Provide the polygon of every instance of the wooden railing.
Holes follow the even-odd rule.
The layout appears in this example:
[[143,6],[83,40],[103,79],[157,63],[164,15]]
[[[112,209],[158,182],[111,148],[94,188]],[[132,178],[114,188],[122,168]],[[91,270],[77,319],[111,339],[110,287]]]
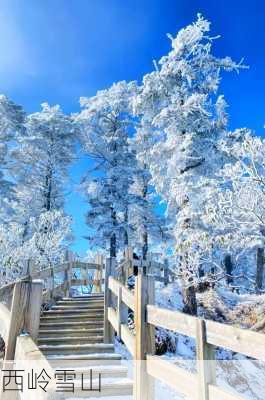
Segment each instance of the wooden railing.
[[[173,389],[193,400],[239,400],[243,398],[233,394],[216,385],[216,375],[215,352],[216,347],[221,347],[250,357],[258,360],[265,361],[265,338],[264,334],[242,329],[208,320],[198,318],[179,312],[158,307],[154,305],[154,277],[141,274],[136,277],[134,292],[130,291],[120,282],[109,274],[107,278],[108,284],[105,295],[106,302],[105,306],[107,310],[105,317],[106,335],[105,340],[110,341],[114,330],[121,339],[135,360],[134,379],[134,400],[140,400],[144,398],[154,399],[152,379],[157,379],[163,382]],[[191,337],[196,340],[197,373],[191,373],[158,356],[155,356],[155,326]],[[135,328],[133,332],[127,327],[128,313],[123,310],[134,310],[134,320]]]
[[60,265],[44,269],[40,271],[35,271],[33,267],[28,268],[28,275],[13,283],[3,286],[0,290],[0,334],[4,340],[5,344],[5,360],[14,360],[17,338],[21,332],[27,332],[33,341],[37,338],[38,334],[41,307],[43,303],[51,301],[56,297],[69,296],[72,287],[81,285],[95,287],[95,291],[99,292],[102,290],[103,276],[103,260],[102,256],[97,256],[94,263],[86,263],[78,261],[68,261]]
[[[43,286],[42,281],[38,280],[32,281],[29,277],[9,285],[9,289],[12,290],[12,298],[11,305],[2,303],[0,305],[0,317],[1,321],[0,328],[0,333],[5,342],[5,360],[14,360],[17,336],[22,332],[28,332],[34,340],[36,339],[38,334],[39,322],[42,299]],[[0,290],[0,295],[6,288],[6,287]]]
[[118,263],[116,269],[116,274],[119,280],[124,284],[126,283],[129,277],[133,275],[139,271],[146,272],[154,276],[155,280],[163,283],[168,284],[170,276],[172,278],[172,272],[169,267],[168,260],[165,258],[163,263],[154,261],[150,255],[145,261],[141,258],[136,258],[132,248],[131,247],[127,247],[124,252],[124,258]]
[[69,296],[71,289],[75,287],[86,286],[95,287],[95,291],[98,292],[102,291],[103,275],[103,270],[104,266],[102,257],[99,257],[95,263],[88,263],[77,261],[69,261],[53,268],[48,268],[40,272],[36,272],[32,277],[38,277],[44,281],[44,300],[46,301],[60,295]]
[[[69,261],[54,268],[48,268],[40,272],[32,273],[27,277],[15,283],[0,289],[0,299],[6,299],[0,305],[0,332],[6,343],[6,360],[14,360],[17,338],[22,331],[29,333],[31,339],[35,341],[38,331],[41,306],[43,299],[50,299],[54,296],[68,294],[72,286],[76,286],[93,284],[99,292],[104,281],[105,293],[104,338],[105,343],[111,343],[114,338],[114,331],[120,337],[135,360],[134,379],[134,400],[141,400],[145,398],[153,399],[153,379],[159,379],[176,391],[194,400],[237,400],[241,398],[216,385],[215,347],[222,347],[265,362],[265,336],[262,334],[198,318],[179,312],[161,308],[155,305],[155,277],[151,275],[146,275],[143,263],[139,262],[139,273],[136,277],[134,290],[129,290],[122,281],[126,275],[120,280],[121,275],[114,259],[106,259],[105,274],[103,278],[103,261],[101,256],[93,263],[82,263],[78,261]],[[196,340],[197,370],[196,374],[189,372],[160,357],[155,356],[155,326],[191,337]],[[128,310],[132,310],[134,317],[134,330],[130,329],[128,325]],[[124,270],[127,277],[131,273]],[[132,269],[134,264],[129,264]]]

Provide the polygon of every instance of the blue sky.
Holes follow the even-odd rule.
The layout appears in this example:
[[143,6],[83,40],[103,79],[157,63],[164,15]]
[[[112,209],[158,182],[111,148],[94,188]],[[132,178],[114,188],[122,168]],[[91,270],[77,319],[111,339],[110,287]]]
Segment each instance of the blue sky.
[[[182,27],[195,20],[196,15],[199,11],[212,22],[212,33],[222,35],[214,47],[215,54],[222,56],[229,55],[238,62],[243,56],[250,69],[237,74],[225,74],[220,88],[229,104],[230,122],[231,128],[247,126],[262,134],[265,121],[265,58],[264,54],[265,42],[264,26],[265,14],[265,2],[261,0],[252,1],[238,0],[125,0],[0,0],[0,47],[1,51],[0,66],[0,91],[24,106],[28,112],[37,111],[44,100],[52,104],[60,104],[65,112],[78,111],[79,106],[78,101],[80,96],[89,96],[119,80],[141,80],[142,76],[153,68],[152,59],[158,59],[169,50],[170,44],[166,34],[174,34]],[[76,237],[74,249],[84,255],[88,243],[81,237],[87,233],[83,215],[86,209],[85,203],[78,194],[74,193],[67,198],[66,208],[75,218],[74,229]],[[73,186],[77,184],[88,164],[88,160],[82,159],[71,169],[71,179]]]

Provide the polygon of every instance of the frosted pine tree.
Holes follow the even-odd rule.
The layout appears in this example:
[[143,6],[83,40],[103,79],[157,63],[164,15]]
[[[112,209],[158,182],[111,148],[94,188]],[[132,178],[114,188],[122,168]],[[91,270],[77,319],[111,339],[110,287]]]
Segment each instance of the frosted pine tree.
[[[264,206],[265,196],[265,164],[264,160],[265,148],[265,143],[264,139],[255,136],[247,129],[239,129],[230,133],[227,140],[220,143],[222,150],[230,156],[232,162],[226,164],[220,172],[220,176],[222,180],[219,190],[209,205],[210,211],[208,214],[212,221],[219,236],[219,240],[223,240],[223,247],[229,249],[237,263],[236,275],[241,276],[241,278],[237,280],[237,284],[241,284],[242,288],[249,289],[254,288],[258,291],[262,290],[264,275],[264,256],[265,234],[265,210]],[[256,253],[257,258],[256,269],[253,255]]]
[[1,95],[0,98],[0,211],[0,221],[5,221],[10,218],[10,214],[12,214],[12,202],[14,199],[14,183],[10,178],[10,171],[12,167],[12,159],[10,155],[11,144],[15,142],[17,133],[23,134],[23,126],[25,114],[21,106],[16,104],[3,95]]
[[[172,50],[157,63],[155,71],[144,76],[141,92],[136,98],[134,104],[135,112],[140,118],[143,124],[149,127],[151,145],[148,158],[148,164],[156,190],[167,203],[167,214],[175,220],[176,253],[179,260],[179,270],[187,289],[184,293],[189,312],[196,312],[194,289],[195,282],[201,268],[201,255],[204,251],[205,245],[208,235],[200,216],[203,210],[204,200],[208,193],[215,173],[223,164],[223,154],[218,151],[216,143],[222,135],[226,135],[226,126],[227,118],[225,110],[226,104],[221,95],[214,100],[220,81],[220,74],[222,70],[230,71],[239,69],[241,65],[234,62],[228,57],[220,59],[211,54],[213,39],[209,35],[210,23],[199,15],[196,22],[181,30],[175,38],[171,36]],[[190,265],[190,259],[195,261]],[[202,241],[203,247],[199,248]],[[194,257],[195,252],[198,256]]]
[[[44,103],[41,111],[27,116],[25,123],[25,131],[23,135],[18,136],[16,145],[12,152],[13,164],[12,174],[16,182],[16,214],[14,218],[15,222],[23,226],[23,241],[30,240],[35,233],[38,226],[42,226],[43,234],[49,236],[49,227],[53,226],[58,226],[58,232],[61,228],[58,219],[57,211],[61,213],[61,219],[65,218],[63,209],[64,203],[64,198],[68,181],[68,170],[75,157],[75,145],[77,137],[77,129],[71,117],[64,115],[59,106],[50,107],[48,104]],[[40,255],[44,260],[46,249],[44,241],[42,246],[38,248]],[[44,220],[50,221],[54,217],[54,223],[47,223],[46,229],[42,222]],[[69,231],[66,230],[66,237]]]
[[[77,138],[77,133],[75,125],[70,117],[63,114],[59,106],[52,107],[44,103],[41,111],[27,116],[25,127],[27,133],[20,137],[18,145],[13,151],[12,156],[16,159],[16,164],[14,170],[14,176],[17,181],[17,193],[20,197],[20,204],[25,200],[27,204],[30,198],[30,206],[35,216],[44,211],[49,211],[62,208],[64,201],[64,187],[68,180],[68,169],[75,157],[75,146]],[[23,194],[20,196],[20,189]]]
[[129,218],[132,223],[134,234],[134,243],[136,247],[140,247],[143,259],[147,259],[147,254],[152,244],[158,243],[167,242],[168,248],[171,243],[171,237],[165,217],[156,211],[157,205],[157,197],[153,187],[151,184],[151,175],[148,167],[149,145],[149,131],[147,127],[139,126],[134,136],[131,140],[131,145],[136,155],[138,161],[134,172],[133,183],[130,189],[133,196],[133,201],[130,208]]
[[128,245],[132,227],[129,220],[129,209],[132,199],[129,189],[133,181],[133,171],[135,167],[135,158],[129,146],[128,139],[128,133],[132,125],[129,119],[129,99],[135,91],[135,83],[119,82],[107,90],[99,91],[94,97],[81,99],[82,111],[77,117],[82,133],[85,152],[91,157],[93,165],[87,176],[83,181],[82,186],[86,194],[90,208],[87,214],[87,224],[93,230],[94,236],[91,240],[92,244],[103,247],[108,246],[111,257],[115,257],[119,248]]

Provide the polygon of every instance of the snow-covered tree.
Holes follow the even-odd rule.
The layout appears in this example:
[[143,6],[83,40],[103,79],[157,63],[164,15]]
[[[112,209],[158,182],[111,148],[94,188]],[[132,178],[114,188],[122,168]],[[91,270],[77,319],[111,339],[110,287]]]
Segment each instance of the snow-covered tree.
[[13,281],[23,274],[24,262],[24,252],[22,236],[23,236],[23,227],[19,224],[11,222],[7,224],[0,224],[0,286]]
[[16,104],[3,95],[1,95],[0,98],[0,221],[5,221],[8,213],[12,212],[11,202],[14,197],[14,183],[10,178],[10,171],[11,165],[10,152],[11,144],[15,142],[17,133],[23,134],[23,126],[25,114],[21,106]]
[[26,260],[30,260],[37,270],[60,261],[64,253],[66,244],[69,239],[70,221],[69,217],[65,216],[63,209],[65,192],[68,181],[68,169],[75,157],[75,145],[77,137],[77,129],[71,117],[64,115],[58,106],[52,107],[45,103],[41,111],[27,116],[24,121],[24,113],[12,103],[5,107],[9,112],[7,122],[3,120],[2,125],[6,133],[11,135],[10,156],[11,161],[8,172],[12,179],[12,185],[13,197],[9,203],[12,207],[13,211],[9,219],[5,224],[0,226],[1,232],[1,270],[2,282],[11,280],[15,277],[21,276],[24,270]]
[[109,246],[111,257],[115,257],[120,245],[128,245],[131,228],[129,220],[129,207],[133,198],[128,191],[133,182],[132,177],[135,166],[135,157],[129,146],[128,137],[129,130],[132,126],[128,116],[129,99],[135,91],[135,83],[119,82],[107,90],[99,91],[93,98],[81,98],[82,111],[77,117],[83,133],[83,140],[85,151],[93,159],[93,165],[88,175],[83,181],[82,185],[87,196],[90,208],[87,214],[87,223],[93,230],[95,235],[92,243],[99,246]]
[[60,211],[48,211],[39,215],[39,217],[32,217],[30,220],[30,225],[34,234],[25,240],[24,233],[24,226],[16,222],[11,222],[0,225],[0,286],[13,281],[21,277],[26,274],[28,260],[30,260],[35,271],[57,264],[64,260],[66,246],[71,236],[70,229],[71,220]]
[[87,214],[87,222],[93,231],[93,236],[89,237],[91,243],[98,246],[103,247],[110,241],[110,253],[112,257],[116,256],[117,250],[129,244],[142,251],[145,259],[148,249],[148,236],[162,236],[163,219],[155,214],[149,186],[150,174],[145,166],[136,160],[137,144],[137,138],[130,140],[137,124],[132,114],[132,99],[138,90],[135,82],[128,83],[124,82],[119,82],[107,90],[99,91],[95,97],[87,99],[80,99],[83,109],[77,119],[81,125],[83,133],[85,151],[92,157],[94,164],[83,184],[90,208]]
[[68,182],[68,170],[75,157],[76,128],[70,116],[64,115],[59,106],[52,107],[44,103],[41,111],[27,116],[25,126],[26,132],[18,138],[18,144],[13,150],[12,155],[14,160],[13,175],[16,182],[17,210],[17,221],[25,225],[25,235],[27,234],[28,224],[30,217],[39,217],[40,213],[56,210],[61,210],[64,203],[65,187]]
[[133,243],[136,248],[140,248],[143,259],[146,259],[148,251],[150,250],[150,244],[154,245],[158,243],[160,247],[167,242],[167,247],[169,247],[171,243],[171,237],[169,227],[164,216],[160,215],[156,211],[158,201],[157,196],[151,183],[151,175],[146,160],[149,149],[149,131],[147,127],[143,126],[139,126],[130,142],[132,147],[136,155],[138,162],[136,165],[133,176],[133,183],[130,188],[130,191],[133,196],[133,200],[129,210],[129,219],[133,227]]
[[28,259],[33,260],[36,269],[40,269],[44,267],[55,265],[64,261],[65,253],[70,240],[72,239],[71,230],[71,217],[64,215],[63,211],[59,210],[45,211],[37,218],[33,218],[31,222],[32,228],[34,233],[26,245],[30,253]]
[[[220,172],[222,181],[213,202],[209,204],[209,215],[218,234],[219,240],[223,242],[223,247],[228,249],[234,256],[237,261],[238,267],[236,270],[236,275],[242,275],[240,280],[245,287],[250,286],[254,287],[258,290],[262,289],[262,284],[264,273],[265,220],[265,163],[264,159],[265,149],[265,141],[260,137],[254,136],[248,129],[239,129],[230,133],[227,141],[222,141],[220,145],[223,151],[228,154],[233,162],[227,163]],[[257,251],[257,266],[253,261],[253,252]]]
[[234,63],[229,57],[218,58],[211,54],[213,38],[209,37],[210,23],[199,15],[196,22],[181,30],[175,38],[170,36],[173,49],[157,63],[155,71],[144,77],[140,94],[135,98],[134,103],[135,114],[139,116],[143,125],[149,127],[150,137],[149,141],[150,147],[149,155],[145,159],[148,164],[152,177],[152,181],[158,193],[167,203],[167,211],[169,216],[175,220],[176,252],[179,258],[180,269],[183,273],[184,284],[189,287],[194,284],[194,277],[201,266],[198,261],[192,274],[186,274],[188,253],[192,254],[198,247],[198,233],[205,234],[205,228],[200,217],[203,210],[205,196],[213,178],[216,172],[224,163],[224,156],[217,148],[216,144],[222,135],[226,134],[227,115],[225,110],[226,104],[222,96],[215,97],[220,82],[222,70],[230,71],[239,69],[242,65]]

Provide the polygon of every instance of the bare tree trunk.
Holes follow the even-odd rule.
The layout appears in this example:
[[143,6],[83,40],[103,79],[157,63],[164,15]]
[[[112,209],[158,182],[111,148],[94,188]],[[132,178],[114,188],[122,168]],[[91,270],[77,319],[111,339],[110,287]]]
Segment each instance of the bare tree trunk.
[[[116,257],[117,243],[116,234],[114,231],[111,235],[110,240],[110,257]],[[111,212],[111,216],[114,229],[116,225],[116,213],[114,209],[112,208]]]
[[114,232],[111,236],[110,241],[110,257],[113,258],[111,257],[116,257],[116,235]]
[[45,203],[44,208],[45,206],[46,211],[50,211],[51,210],[51,206],[52,188],[52,171],[50,167],[48,167],[47,176],[46,174],[45,181],[45,189],[46,187],[45,196]]
[[259,248],[261,247],[257,248],[257,260],[256,279],[256,288],[259,293],[261,289],[262,291],[263,284],[264,266],[264,248]]
[[146,230],[143,235],[143,241],[142,254],[143,260],[146,260],[147,259],[148,247],[148,234]]
[[230,254],[226,254],[224,258],[224,264],[226,276],[226,280],[228,284],[232,283],[233,281],[233,277],[231,276],[233,271],[233,266],[232,259]]
[[126,248],[129,244],[128,226],[128,209],[126,209],[125,214],[125,222],[124,237],[124,245]]
[[191,315],[197,315],[197,306],[196,293],[195,286],[193,285],[188,286],[190,287],[184,287],[183,290],[183,299],[184,305],[183,312],[184,312]]
[[[183,300],[184,304],[183,311],[184,312],[191,315],[197,315],[197,307],[196,290],[193,278],[194,277],[190,277],[185,280],[184,278],[183,281]],[[187,269],[187,264],[186,266],[188,258],[186,253],[186,256],[181,256],[180,261],[181,263],[180,272],[184,274],[183,276],[185,276],[185,270]]]
[[[142,254],[143,260],[145,260],[147,259],[148,247],[148,233],[146,223],[146,218],[144,217],[145,220],[144,225],[144,230],[142,238],[143,240]],[[148,184],[144,184],[142,192],[142,195],[144,200],[147,201]],[[147,168],[145,164],[144,168]]]

